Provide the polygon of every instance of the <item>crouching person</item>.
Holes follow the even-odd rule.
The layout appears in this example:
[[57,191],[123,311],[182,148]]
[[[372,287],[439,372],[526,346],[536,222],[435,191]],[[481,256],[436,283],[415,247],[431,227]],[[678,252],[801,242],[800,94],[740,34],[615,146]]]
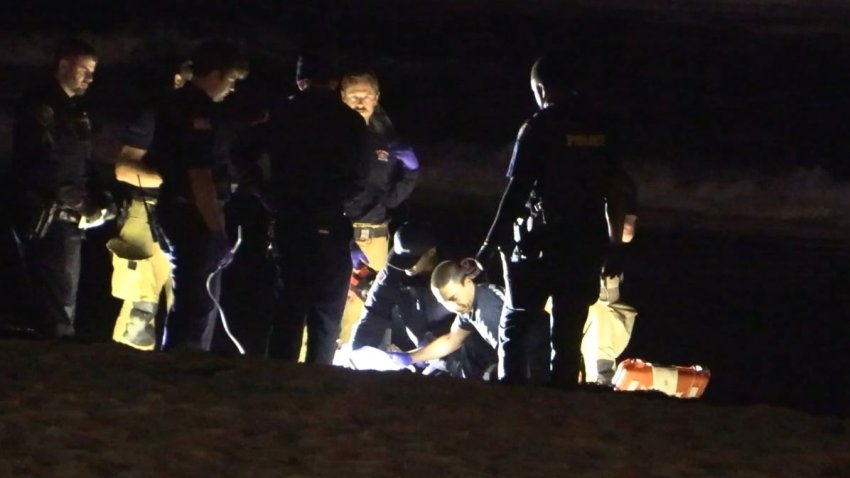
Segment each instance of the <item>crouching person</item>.
[[[450,331],[422,347],[406,352],[389,352],[392,360],[401,366],[442,358],[456,351],[461,350],[462,377],[489,380],[494,378],[497,364],[498,328],[504,300],[503,290],[497,286],[485,283],[475,284],[474,279],[478,271],[473,262],[444,261],[435,268],[431,277],[431,290],[442,304],[457,315]],[[546,381],[548,375],[548,320],[540,320],[534,333],[529,334],[530,349],[542,351],[529,364],[528,376],[531,381]]]

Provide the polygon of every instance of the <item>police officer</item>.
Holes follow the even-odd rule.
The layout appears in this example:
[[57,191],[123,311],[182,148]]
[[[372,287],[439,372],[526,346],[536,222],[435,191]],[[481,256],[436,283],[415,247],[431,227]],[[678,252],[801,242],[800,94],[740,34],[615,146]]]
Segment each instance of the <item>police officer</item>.
[[[543,309],[548,296],[553,297],[551,334],[552,358],[551,366],[552,384],[571,388],[577,384],[581,363],[580,346],[583,325],[590,305],[596,301],[599,293],[599,275],[609,240],[605,203],[620,204],[629,180],[612,152],[610,132],[595,110],[571,89],[574,78],[565,61],[554,55],[546,55],[537,60],[531,70],[531,88],[540,109],[520,128],[507,174],[509,180],[489,232],[476,257],[484,261],[497,246],[501,251],[505,274],[506,298],[501,327],[499,366],[499,380],[509,383],[523,382],[528,353],[523,340],[535,322],[546,318]],[[614,218],[613,222],[622,226],[622,218]],[[612,237],[619,242],[620,229]]]
[[41,336],[61,338],[75,336],[75,312],[81,262],[81,229],[102,223],[106,206],[103,195],[95,187],[92,165],[91,126],[82,98],[91,84],[97,64],[97,56],[92,45],[78,39],[66,39],[60,43],[55,53],[53,78],[36,84],[18,103],[15,119],[12,169],[14,197],[17,201],[13,208],[16,235],[22,244],[23,258],[31,280],[35,310],[34,327]]
[[322,51],[312,51],[299,56],[295,80],[299,90],[272,113],[266,134],[270,160],[271,183],[274,193],[276,247],[282,287],[268,345],[268,357],[296,361],[299,355],[302,334],[306,323],[307,333],[306,363],[331,364],[336,351],[341,319],[347,295],[352,266],[367,261],[354,243],[351,221],[345,214],[346,209],[364,190],[366,128],[362,117],[341,102],[337,92],[338,78],[332,54]]
[[[363,116],[369,130],[369,152],[366,191],[348,211],[349,216],[353,223],[355,241],[367,257],[371,270],[380,271],[386,263],[389,246],[389,226],[391,210],[401,205],[410,195],[415,187],[419,166],[418,160],[411,147],[399,139],[390,120],[379,104],[380,90],[376,75],[368,71],[346,73],[341,82],[341,93],[343,102]],[[364,303],[352,293],[346,305],[339,342],[348,343],[352,326],[359,316]]]
[[[107,247],[113,254],[112,295],[124,301],[115,323],[112,340],[140,350],[154,350],[160,325],[155,323],[161,294],[165,293],[166,305],[169,309],[173,301],[170,260],[161,247],[157,224],[155,218],[158,190],[162,179],[156,171],[143,163],[142,159],[153,139],[155,128],[155,104],[146,104],[125,128],[121,137],[121,145],[115,165],[115,177],[124,184],[129,196],[118,237],[108,240]],[[190,62],[185,62],[175,71],[171,71],[168,79],[171,89],[182,88],[192,77]]]
[[230,192],[229,161],[229,140],[232,133],[226,129],[218,106],[234,89],[235,83],[247,75],[248,64],[239,47],[227,41],[209,40],[199,45],[192,55],[193,77],[186,86],[173,92],[156,115],[156,129],[150,150],[145,157],[159,172],[162,178],[158,208],[160,221],[173,258],[174,305],[167,317],[163,350],[182,348],[209,350],[216,317],[214,299],[218,301],[220,276],[214,273],[232,260],[231,243],[225,232],[223,205]]

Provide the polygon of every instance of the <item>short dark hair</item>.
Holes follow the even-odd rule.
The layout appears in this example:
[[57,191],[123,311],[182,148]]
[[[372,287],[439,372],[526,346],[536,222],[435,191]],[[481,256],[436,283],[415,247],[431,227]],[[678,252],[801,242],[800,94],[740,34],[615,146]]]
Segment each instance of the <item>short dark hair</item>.
[[54,65],[57,65],[62,60],[82,56],[88,56],[93,57],[96,61],[97,57],[95,48],[89,43],[78,38],[70,37],[60,40],[57,44],[54,53]]
[[576,80],[575,73],[570,60],[565,54],[561,54],[547,53],[537,59],[532,67],[531,73],[531,77],[537,81],[552,89],[567,90],[573,87]]
[[303,51],[297,60],[296,69],[296,81],[309,80],[319,82],[337,80],[339,67],[337,55],[332,51],[328,49],[321,49],[317,48]]
[[194,76],[199,77],[207,75],[215,70],[222,71],[235,70],[247,75],[249,68],[249,64],[242,47],[232,41],[217,39],[203,41],[194,51],[191,58],[191,68]]

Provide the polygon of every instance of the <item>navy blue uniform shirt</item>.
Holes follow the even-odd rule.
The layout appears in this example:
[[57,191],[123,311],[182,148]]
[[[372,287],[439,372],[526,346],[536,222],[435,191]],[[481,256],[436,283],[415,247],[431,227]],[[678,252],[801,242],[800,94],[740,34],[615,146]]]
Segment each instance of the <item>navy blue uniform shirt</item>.
[[226,199],[230,194],[229,149],[232,133],[223,127],[218,106],[205,92],[190,82],[184,87],[171,93],[157,113],[155,121],[156,127],[151,145],[145,160],[159,172],[163,180],[160,191],[161,197],[171,199],[178,197],[189,199],[193,198],[187,172],[193,169],[211,169],[219,199]]
[[37,86],[24,95],[17,107],[14,129],[14,139],[12,169],[18,190],[37,197],[44,202],[57,200],[65,206],[81,210],[86,199],[87,182],[91,177],[91,124],[80,97],[69,97],[56,80],[51,78]]

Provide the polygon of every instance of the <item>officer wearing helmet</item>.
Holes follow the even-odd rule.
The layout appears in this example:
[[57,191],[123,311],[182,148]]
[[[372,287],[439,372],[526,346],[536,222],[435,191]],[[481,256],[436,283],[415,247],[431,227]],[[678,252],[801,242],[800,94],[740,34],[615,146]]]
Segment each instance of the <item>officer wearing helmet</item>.
[[[432,227],[428,223],[408,222],[399,227],[393,236],[393,247],[388,257],[386,266],[380,270],[366,298],[364,308],[352,331],[352,349],[368,346],[386,349],[390,342],[403,349],[419,346],[429,335],[438,336],[447,331],[453,317],[452,313],[438,302],[428,289],[431,273],[439,261],[439,256],[436,237]],[[414,314],[408,311],[413,310],[419,312]],[[412,303],[412,307],[404,306]],[[411,335],[416,338],[412,342]]]
[[[594,105],[588,103],[573,89],[575,77],[569,66],[574,62],[557,55],[546,55],[537,59],[531,70],[531,88],[539,110],[520,128],[507,174],[508,182],[495,217],[476,258],[484,262],[497,248],[500,252],[505,276],[506,298],[500,329],[499,379],[507,383],[523,382],[529,354],[524,339],[537,321],[546,319],[544,308],[549,295],[553,301],[551,332],[551,379],[553,386],[576,387],[581,366],[582,328],[590,306],[599,296],[599,275],[609,243],[621,243],[626,199],[631,183],[612,149],[613,139],[607,123]],[[613,214],[609,221],[606,210]]]

